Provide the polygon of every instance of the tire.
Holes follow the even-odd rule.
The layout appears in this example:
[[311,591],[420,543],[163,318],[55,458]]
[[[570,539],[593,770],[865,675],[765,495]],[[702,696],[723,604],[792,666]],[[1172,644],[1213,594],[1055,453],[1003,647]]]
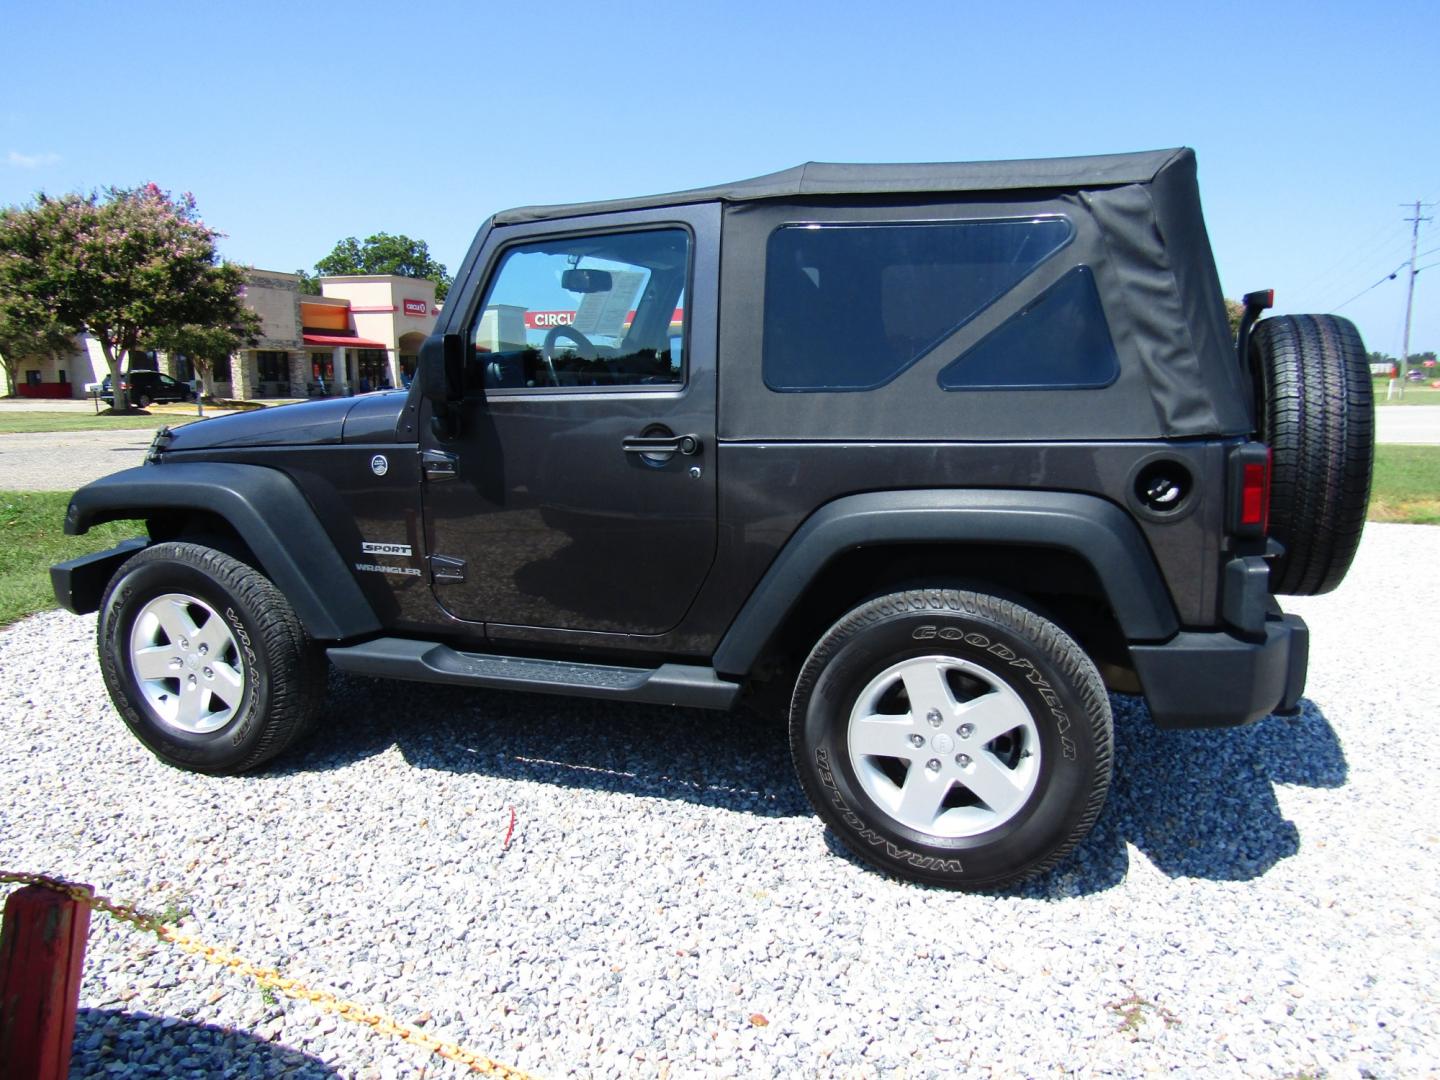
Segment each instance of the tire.
[[1096,667],[1073,640],[1052,623],[1016,603],[978,592],[931,589],[893,593],[865,603],[848,613],[821,638],[800,671],[790,711],[790,746],[800,781],[813,807],[840,840],[860,858],[901,878],[965,890],[1002,888],[1052,868],[1088,833],[1107,797],[1112,763],[1112,721],[1109,703]]
[[1347,319],[1326,315],[1299,315],[1268,318],[1255,325],[1251,340],[1258,437],[1272,449],[1270,534],[1285,547],[1285,554],[1271,563],[1271,591],[1278,594],[1313,595],[1329,592],[1344,578],[1359,544],[1368,507],[1374,444],[1373,390],[1365,348],[1357,330]]
[[201,544],[178,542],[153,545],[126,562],[111,581],[102,602],[97,632],[101,669],[112,700],[134,735],[163,762],[190,771],[218,775],[248,772],[285,750],[310,730],[325,691],[326,665],[320,649],[309,639],[284,595],[261,573],[232,556]]
[[152,404],[152,400],[150,396],[142,393],[139,397],[138,403],[141,408],[148,408]]

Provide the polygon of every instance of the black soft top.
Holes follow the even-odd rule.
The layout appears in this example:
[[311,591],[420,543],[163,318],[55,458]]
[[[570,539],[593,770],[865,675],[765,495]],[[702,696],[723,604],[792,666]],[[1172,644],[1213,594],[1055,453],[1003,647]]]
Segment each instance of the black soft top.
[[[1238,363],[1202,213],[1194,151],[1180,148],[1103,156],[967,163],[873,164],[811,163],[753,179],[668,194],[575,204],[518,208],[499,213],[482,231],[470,258],[490,228],[705,203],[722,204],[727,239],[722,278],[722,324],[730,360],[722,373],[721,435],[726,438],[951,438],[958,430],[971,439],[1189,438],[1244,435],[1252,429],[1249,380]],[[865,393],[779,394],[765,389],[758,367],[763,345],[757,312],[764,310],[766,236],[791,219],[849,221],[911,216],[917,206],[951,219],[1062,213],[1077,229],[1073,243],[892,381]],[[958,395],[932,392],[939,369],[1004,320],[1020,311],[1077,262],[1093,271],[1122,368],[1116,384],[1102,389],[1027,389]]]
[[501,212],[493,219],[499,225],[714,201],[733,202],[826,195],[903,194],[1093,188],[1149,183],[1168,165],[1194,155],[1188,147],[1131,153],[1060,158],[976,162],[882,164],[809,162],[785,170],[735,182],[677,192],[594,202],[520,207]]

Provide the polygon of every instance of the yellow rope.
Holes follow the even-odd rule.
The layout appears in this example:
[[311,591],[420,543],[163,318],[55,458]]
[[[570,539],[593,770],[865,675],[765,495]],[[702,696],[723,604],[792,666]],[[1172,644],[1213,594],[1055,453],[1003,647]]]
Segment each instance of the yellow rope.
[[261,987],[270,987],[292,998],[309,1002],[327,1012],[420,1047],[439,1057],[462,1064],[479,1074],[514,1080],[532,1080],[528,1074],[454,1043],[397,1022],[388,1015],[340,998],[332,992],[312,989],[298,981],[284,976],[275,968],[256,965],[226,950],[209,945],[170,926],[157,916],[147,914],[94,893],[86,886],[49,876],[0,870],[0,884],[36,885],[64,894],[94,910],[131,925],[206,961],[255,980]]

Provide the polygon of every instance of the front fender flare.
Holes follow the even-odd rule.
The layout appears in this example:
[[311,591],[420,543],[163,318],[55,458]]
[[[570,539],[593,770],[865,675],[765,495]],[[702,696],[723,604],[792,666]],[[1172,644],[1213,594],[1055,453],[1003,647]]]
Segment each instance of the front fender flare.
[[1176,611],[1153,556],[1137,527],[1124,511],[1100,497],[1067,492],[939,489],[866,493],[843,497],[821,507],[800,527],[777,556],[719,644],[712,661],[716,670],[729,675],[746,675],[810,583],[832,559],[853,548],[894,544],[999,543],[1072,552],[1092,566],[1126,638],[1133,641],[1163,641],[1180,629]]
[[288,598],[309,635],[319,640],[342,640],[380,631],[378,619],[302,492],[283,472],[262,466],[211,462],[182,462],[140,466],[112,474],[81,488],[72,496],[65,520],[65,533],[75,535],[107,521],[143,518],[159,510],[200,510],[220,516],[236,530],[256,559],[260,568]]

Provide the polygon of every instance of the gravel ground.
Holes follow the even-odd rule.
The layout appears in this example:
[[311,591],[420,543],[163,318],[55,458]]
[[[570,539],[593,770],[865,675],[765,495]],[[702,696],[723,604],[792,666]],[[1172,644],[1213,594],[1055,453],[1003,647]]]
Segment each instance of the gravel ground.
[[[1359,562],[1341,592],[1292,604],[1314,627],[1310,693],[1303,715],[1229,732],[1158,733],[1137,701],[1117,697],[1118,775],[1093,837],[1059,870],[1011,895],[961,896],[892,881],[846,859],[808,811],[792,777],[782,727],[772,720],[333,678],[324,733],[267,774],[210,780],[163,768],[137,745],[108,706],[92,654],[93,619],[46,613],[0,633],[0,864],[76,878],[152,910],[188,911],[185,930],[546,1076],[1032,1076],[1049,1075],[1435,1076],[1440,1053],[1440,922],[1434,901],[1440,828],[1433,664],[1408,635],[1433,623],[1440,575],[1428,553],[1440,531],[1392,524],[1369,528]],[[293,1000],[268,1001],[252,984],[103,919],[91,931],[73,1075],[460,1076],[462,1070]]]

